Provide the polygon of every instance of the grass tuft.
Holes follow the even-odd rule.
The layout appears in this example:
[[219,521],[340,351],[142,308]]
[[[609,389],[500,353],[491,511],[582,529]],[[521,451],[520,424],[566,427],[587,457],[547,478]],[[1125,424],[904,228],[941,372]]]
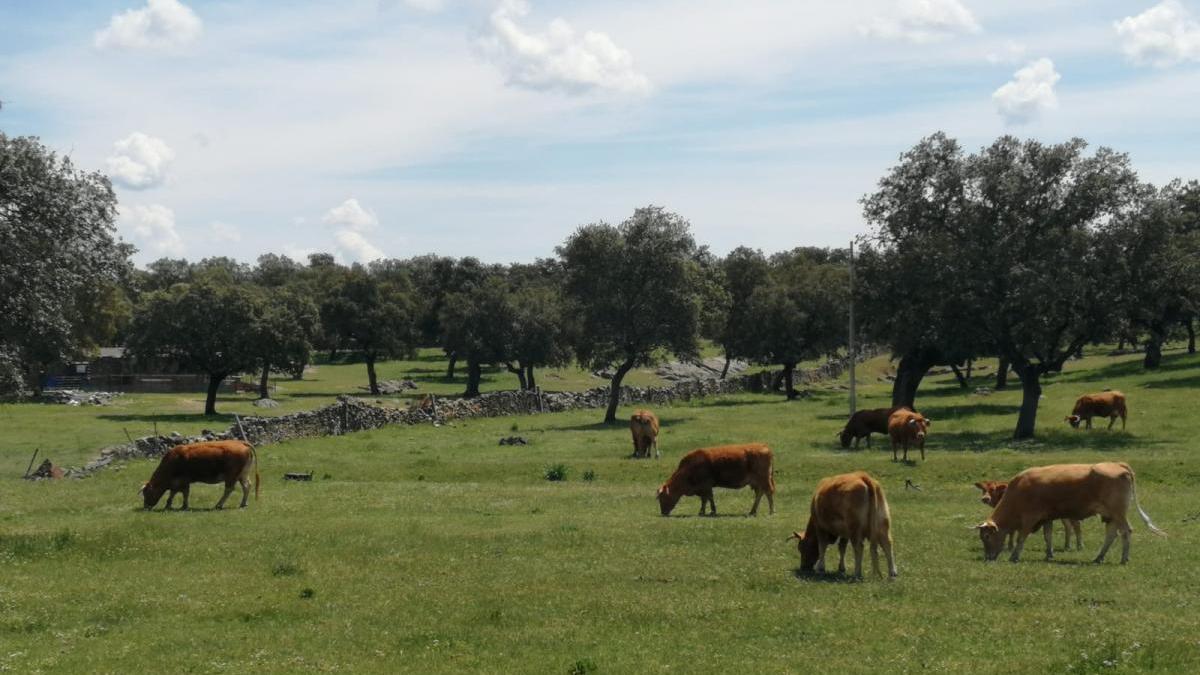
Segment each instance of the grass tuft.
[[547,467],[545,470],[543,475],[545,480],[555,482],[560,481],[564,481],[567,479],[568,469],[565,464],[557,463]]

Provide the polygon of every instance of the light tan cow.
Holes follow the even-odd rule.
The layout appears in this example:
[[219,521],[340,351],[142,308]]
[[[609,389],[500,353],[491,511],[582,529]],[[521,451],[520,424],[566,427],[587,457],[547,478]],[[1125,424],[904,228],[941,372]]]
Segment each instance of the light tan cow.
[[659,459],[660,455],[657,444],[657,438],[659,431],[659,420],[653,412],[646,410],[638,410],[631,415],[630,426],[634,448],[633,457],[650,457],[650,448],[653,448],[655,457]]
[[[977,482],[973,485],[982,490],[981,502],[993,508],[999,504],[1007,489],[1008,481],[992,481],[988,480]],[[1074,531],[1076,545],[1074,550],[1082,550],[1082,543],[1081,522],[1077,520],[1062,519],[1065,535],[1064,550],[1071,550],[1071,536]],[[1016,531],[1009,531],[1006,546],[1008,550],[1012,549]],[[1052,527],[1052,520],[1043,527]]]
[[812,498],[809,520],[804,533],[794,532],[789,540],[795,537],[801,557],[801,570],[825,573],[825,552],[828,545],[837,542],[839,547],[839,573],[845,573],[845,551],[848,542],[853,546],[855,559],[855,577],[862,578],[863,540],[870,542],[873,571],[881,577],[877,548],[882,547],[887,561],[889,577],[896,577],[898,573],[893,558],[889,508],[881,485],[864,471],[826,477],[819,482]]
[[933,421],[919,413],[907,408],[901,407],[892,412],[888,421],[888,428],[893,454],[893,462],[898,458],[896,454],[898,446],[903,448],[903,461],[907,462],[907,454],[909,447],[915,445],[921,450],[921,460],[925,459],[924,445],[928,429]]
[[1014,530],[1017,534],[1017,540],[1010,557],[1011,562],[1018,562],[1027,536],[1040,527],[1045,537],[1047,561],[1054,559],[1051,530],[1046,524],[1059,519],[1082,520],[1097,514],[1107,523],[1106,537],[1094,561],[1100,564],[1118,534],[1122,537],[1122,565],[1129,560],[1131,527],[1127,519],[1128,507],[1132,503],[1151,532],[1165,536],[1140,506],[1137,498],[1134,473],[1127,463],[1120,462],[1106,462],[1095,464],[1069,464],[1035,467],[1025,470],[1010,480],[1006,493],[987,520],[976,527],[984,547],[985,560],[995,560],[1002,550],[1006,534]]

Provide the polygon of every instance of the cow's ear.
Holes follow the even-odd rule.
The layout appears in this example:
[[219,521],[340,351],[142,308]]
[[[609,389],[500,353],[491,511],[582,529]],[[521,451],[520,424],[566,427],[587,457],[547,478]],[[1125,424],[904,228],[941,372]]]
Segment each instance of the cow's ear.
[[931,426],[933,420],[927,417],[924,419],[926,426]]
[[976,482],[975,481],[974,486],[981,490],[985,492],[987,492],[987,486],[982,482]]
[[148,486],[148,481],[144,483],[141,486],[138,491],[139,494],[143,494]]
[[664,485],[659,488],[658,493],[660,495],[669,496],[669,490],[667,485]]

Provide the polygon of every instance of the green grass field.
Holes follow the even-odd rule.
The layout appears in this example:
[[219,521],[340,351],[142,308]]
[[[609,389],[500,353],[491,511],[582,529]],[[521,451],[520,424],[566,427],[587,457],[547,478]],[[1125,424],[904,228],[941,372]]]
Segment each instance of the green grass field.
[[[662,460],[631,460],[627,429],[598,425],[602,411],[469,421],[441,427],[397,428],[262,447],[263,496],[244,510],[208,511],[221,492],[217,486],[196,486],[192,512],[142,512],[137,489],[156,463],[136,460],[81,481],[21,482],[30,448],[69,448],[81,462],[97,448],[165,418],[186,433],[206,423],[182,417],[197,398],[130,397],[119,410],[11,404],[0,411],[6,434],[0,470],[0,672],[528,672],[532,673],[761,672],[1200,672],[1200,470],[1192,434],[1200,384],[1200,358],[1171,351],[1158,372],[1143,374],[1137,357],[1089,356],[1046,382],[1037,441],[1011,443],[1020,389],[981,396],[960,389],[949,375],[929,378],[917,403],[934,420],[925,463],[895,464],[880,437],[873,450],[841,451],[833,436],[845,420],[846,396],[839,382],[817,387],[813,397],[789,403],[769,394],[731,396],[660,409]],[[1090,565],[1104,531],[1097,518],[1084,522],[1084,551],[1059,552],[1054,563],[1043,562],[1041,536],[1030,537],[1022,563],[984,563],[974,525],[987,516],[973,481],[1008,477],[1031,464],[1125,460],[1137,471],[1139,499],[1170,539],[1153,538],[1136,518],[1131,564]],[[797,576],[798,556],[785,537],[805,525],[811,489],[820,477],[856,469],[871,471],[888,490],[900,577],[894,581]],[[776,453],[776,515],[746,518],[751,492],[716,491],[718,518],[697,518],[698,498],[684,498],[672,518],[660,518],[654,493],[684,452],[695,447],[752,440],[768,441]],[[1131,410],[1128,432],[1073,431],[1062,421],[1077,394],[1109,387],[1125,390]],[[284,394],[316,404],[358,384],[358,375],[326,367]],[[860,407],[886,406],[889,392],[878,360],[862,370]],[[544,481],[546,467],[561,463],[569,470],[564,482]],[[283,472],[313,470],[313,483],[284,483]],[[528,447],[497,447],[498,438],[516,433],[530,440]],[[222,401],[225,412],[251,412],[245,402]],[[391,364],[383,377],[413,371],[414,364]],[[435,376],[443,364],[429,356],[418,364]],[[495,373],[489,387],[510,387],[511,375]]]

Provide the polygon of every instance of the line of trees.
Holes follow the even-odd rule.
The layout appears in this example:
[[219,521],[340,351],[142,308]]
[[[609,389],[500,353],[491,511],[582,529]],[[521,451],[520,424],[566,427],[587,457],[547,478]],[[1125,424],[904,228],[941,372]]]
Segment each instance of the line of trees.
[[[413,355],[419,346],[439,346],[448,357],[447,378],[466,370],[465,396],[478,396],[484,367],[500,367],[513,375],[519,388],[536,388],[539,370],[573,364],[612,374],[606,421],[614,420],[621,385],[629,371],[671,358],[695,359],[702,338],[720,344],[727,357],[780,367],[781,388],[794,398],[793,374],[800,361],[838,354],[846,345],[848,251],[801,247],[771,255],[741,246],[722,258],[696,243],[687,220],[658,206],[638,209],[622,224],[594,223],[577,228],[546,260],[505,266],[431,255],[345,266],[323,252],[303,262],[268,253],[251,266],[223,256],[196,261],[161,259],[138,271],[128,262],[133,248],[116,239],[112,222],[116,201],[105,177],[79,171],[32,139],[0,137],[0,307],[11,320],[0,321],[0,392],[18,395],[36,386],[44,365],[100,344],[125,344],[140,360],[166,360],[210,378],[205,413],[215,413],[216,389],[229,374],[256,372],[264,398],[272,372],[301,377],[315,350],[352,353],[365,363],[368,390],[378,394],[377,363]],[[892,403],[913,406],[921,380],[933,365],[960,366],[980,357],[1000,357],[999,388],[1011,368],[1025,392],[1015,436],[1033,435],[1042,380],[1092,341],[1142,339],[1147,369],[1158,366],[1164,341],[1185,331],[1191,340],[1200,291],[1200,184],[1175,182],[1159,189],[1139,181],[1126,156],[1102,148],[1089,155],[1080,139],[1052,146],[1005,137],[971,155],[944,134],[934,134],[907,151],[862,203],[871,232],[863,238],[855,292],[865,340],[890,347],[898,362]]]

